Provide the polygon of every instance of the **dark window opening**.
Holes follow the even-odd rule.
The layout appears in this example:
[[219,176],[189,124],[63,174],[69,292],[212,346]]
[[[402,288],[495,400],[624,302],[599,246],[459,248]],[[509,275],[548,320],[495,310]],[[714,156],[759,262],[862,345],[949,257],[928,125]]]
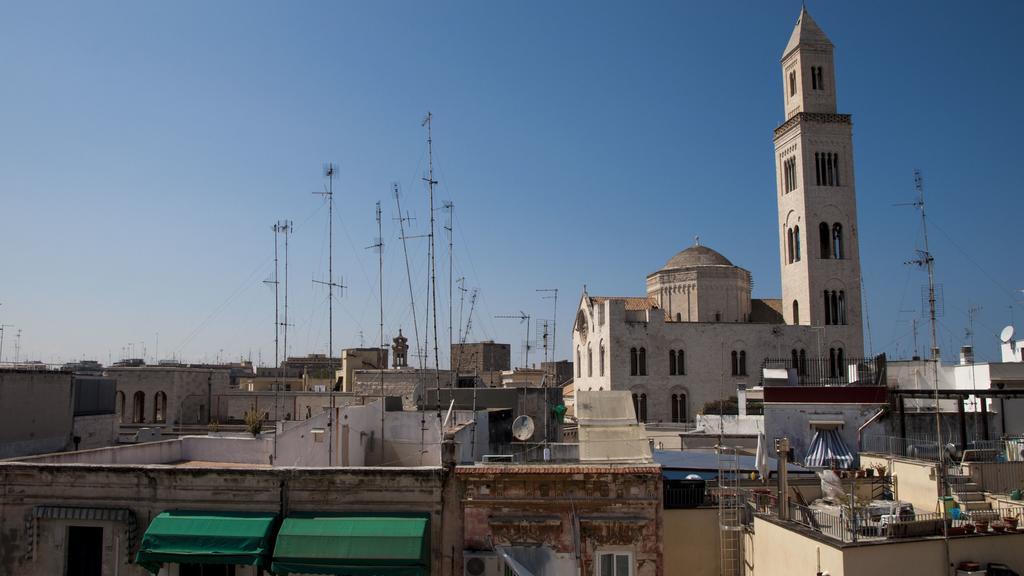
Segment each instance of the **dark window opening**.
[[102,576],[103,532],[102,527],[69,526],[67,530],[67,563],[64,576]]

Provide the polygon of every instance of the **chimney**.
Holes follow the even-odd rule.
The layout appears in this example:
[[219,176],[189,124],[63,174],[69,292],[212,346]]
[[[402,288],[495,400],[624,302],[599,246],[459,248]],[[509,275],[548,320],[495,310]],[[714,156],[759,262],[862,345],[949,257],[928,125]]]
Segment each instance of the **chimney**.
[[966,365],[974,363],[974,358],[973,347],[969,345],[965,345],[960,347],[960,365]]

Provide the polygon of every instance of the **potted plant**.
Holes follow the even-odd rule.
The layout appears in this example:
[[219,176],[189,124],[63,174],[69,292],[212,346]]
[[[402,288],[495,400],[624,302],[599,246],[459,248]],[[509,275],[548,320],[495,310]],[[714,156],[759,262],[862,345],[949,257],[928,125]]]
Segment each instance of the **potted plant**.
[[967,523],[963,525],[966,534],[973,534],[975,531],[975,525],[971,523]]
[[1018,526],[1019,519],[1015,516],[1006,516],[1002,518],[1003,522],[1006,526],[1008,531],[1016,530]]
[[988,531],[989,525],[988,520],[980,519],[975,519],[974,523],[977,533],[984,533]]
[[1002,533],[1005,528],[1005,524],[1000,521],[995,521],[990,524],[990,527],[994,533]]
[[874,477],[875,469],[873,468],[867,468],[866,470],[865,468],[866,477],[870,478]]
[[875,463],[872,467],[877,473],[878,477],[883,477],[887,476],[888,469],[886,465],[881,463]]

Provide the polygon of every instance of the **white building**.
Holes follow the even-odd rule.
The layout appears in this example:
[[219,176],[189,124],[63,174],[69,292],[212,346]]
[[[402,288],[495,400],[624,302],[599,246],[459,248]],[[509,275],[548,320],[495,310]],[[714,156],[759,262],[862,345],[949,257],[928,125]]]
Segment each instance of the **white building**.
[[782,299],[751,299],[751,274],[714,250],[697,244],[678,253],[661,269],[647,276],[647,297],[603,297],[582,293],[573,333],[576,390],[627,390],[633,393],[639,419],[646,421],[687,422],[707,403],[735,395],[738,387],[757,385],[763,360],[770,358],[824,378],[845,381],[848,361],[863,356],[858,238],[853,163],[851,115],[837,114],[832,44],[804,9],[782,55],[785,120],[775,131]]

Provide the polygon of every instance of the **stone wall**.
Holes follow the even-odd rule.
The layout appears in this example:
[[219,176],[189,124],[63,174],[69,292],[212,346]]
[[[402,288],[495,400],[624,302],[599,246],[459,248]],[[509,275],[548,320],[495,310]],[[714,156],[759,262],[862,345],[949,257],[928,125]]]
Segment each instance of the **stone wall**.
[[[135,548],[153,517],[168,509],[275,512],[284,515],[294,511],[339,512],[421,512],[430,516],[431,573],[448,573],[453,547],[461,548],[461,539],[447,534],[443,527],[452,526],[455,535],[461,535],[457,498],[454,508],[445,509],[442,496],[446,478],[442,468],[388,469],[377,468],[343,469],[237,469],[215,468],[186,469],[146,466],[96,466],[1,463],[0,472],[0,532],[0,573],[45,576],[64,573],[66,532],[70,524],[103,527],[103,573],[130,576],[148,576],[148,572],[133,563]],[[37,544],[32,547],[30,521],[35,506],[83,507],[127,510],[139,527],[131,540],[125,522],[106,520],[37,519]]]
[[639,576],[661,576],[664,572],[662,545],[661,469],[657,466],[575,466],[479,465],[471,467],[456,467],[455,472],[464,500],[463,538],[465,551],[488,551],[497,546],[543,546],[559,561],[580,559],[579,574],[597,574],[596,559],[601,552],[629,553],[634,564],[630,573]]
[[59,372],[1,370],[0,375],[0,459],[63,450],[72,446],[73,414],[72,373]]

